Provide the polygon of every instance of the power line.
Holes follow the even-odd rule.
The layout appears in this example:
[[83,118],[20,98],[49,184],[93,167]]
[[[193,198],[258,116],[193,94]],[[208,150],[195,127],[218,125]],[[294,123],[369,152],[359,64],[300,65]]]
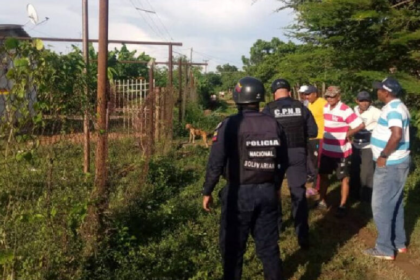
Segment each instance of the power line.
[[157,12],[150,10],[142,9],[137,7],[136,9],[142,11],[149,13],[155,14]]
[[179,50],[189,50],[192,48],[182,48],[178,46],[173,46],[175,47]]
[[[163,22],[159,16],[159,15],[157,12],[156,15],[158,19],[162,25],[169,36],[171,40],[172,42],[173,40],[173,39],[170,33]],[[150,0],[146,0],[149,4],[152,9],[155,10],[152,5],[149,1]]]
[[172,52],[185,56],[187,56],[185,54],[175,51]]
[[233,64],[234,64],[234,62],[226,60],[226,59],[219,58],[214,56],[199,52],[198,52],[194,50],[193,52],[203,57],[208,58],[212,58],[214,60],[223,62],[227,62]]
[[[159,27],[154,20],[150,13],[147,13],[147,17],[151,20],[152,24],[155,26],[162,38],[164,38],[165,41],[169,41],[171,40],[167,40],[163,33],[160,29]],[[137,3],[138,1],[140,7],[143,9],[145,9],[145,8],[140,0],[137,0]],[[151,11],[155,13],[156,15],[156,13],[152,7],[152,10]]]
[[198,52],[194,50],[193,52],[203,57],[208,58],[213,58],[214,60],[225,61],[229,62],[229,61],[215,57],[214,56],[199,52]]
[[[165,41],[167,40],[162,36],[162,35],[158,29],[158,31],[153,27],[152,26],[147,19],[146,15],[145,17],[144,14],[144,13],[138,10],[137,9],[137,8],[134,2],[132,1],[134,0],[129,0],[132,4],[133,6],[147,24],[151,30],[153,30],[154,33],[159,37]],[[147,15],[149,15],[148,12]]]
[[32,29],[28,30],[31,32],[35,32],[41,34],[49,36],[50,37],[54,37],[49,34],[38,30]]
[[133,0],[129,0],[134,8],[137,12],[143,19],[149,27],[158,37],[163,38],[164,42],[166,40],[157,33],[159,32],[155,32],[157,31],[152,27],[144,16],[143,13],[137,10],[136,7],[135,2],[134,4]]
[[146,52],[154,54],[165,55],[163,54],[167,55],[168,51],[163,49],[153,49],[145,50],[145,49],[142,51],[148,51]]
[[[186,51],[184,50],[190,50],[190,48],[186,48],[180,49],[178,48],[179,51],[184,52]],[[189,55],[185,53],[181,53],[173,50],[173,52],[184,55],[184,56],[188,56]]]
[[[156,29],[159,33],[162,38],[164,38],[165,41],[168,41],[162,32],[159,27],[154,20],[150,14],[151,13],[147,13],[147,17],[151,20],[151,22],[155,27]],[[145,8],[141,1],[139,0],[137,0],[138,5],[143,9],[145,9]],[[151,11],[155,14],[156,14],[156,10],[155,12],[153,8]]]

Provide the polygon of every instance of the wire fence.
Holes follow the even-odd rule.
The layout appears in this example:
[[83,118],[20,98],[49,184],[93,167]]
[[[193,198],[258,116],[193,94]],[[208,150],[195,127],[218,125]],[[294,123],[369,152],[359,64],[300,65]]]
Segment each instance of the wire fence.
[[[155,88],[152,94],[148,93],[148,83],[139,83],[134,80],[133,85],[142,87],[137,91],[133,90],[123,91],[122,88],[129,87],[129,81],[114,81],[115,85],[110,87],[109,95],[110,99],[107,112],[108,136],[110,140],[133,137],[138,138],[143,138],[153,134],[153,141],[158,141],[171,138],[174,102],[174,97],[171,91],[165,88]],[[34,131],[24,130],[32,137],[38,141],[40,145],[47,145],[58,144],[62,142],[69,142],[75,144],[81,144],[84,142],[83,123],[84,117],[82,111],[77,114],[68,115],[62,114],[43,114],[44,126]],[[13,97],[9,95],[9,92],[2,87],[3,91],[0,95],[0,116],[5,120],[13,118],[15,123],[19,121],[19,112],[13,113],[8,109],[14,106]],[[27,94],[27,106],[33,112],[33,106],[36,102],[36,91]],[[90,117],[91,142],[96,142],[96,126],[94,116]]]
[[[173,109],[176,104],[172,89],[154,87],[144,80],[140,79],[110,81],[107,96],[107,131],[100,131],[96,125],[96,97],[94,71],[88,78],[84,71],[83,57],[77,52],[62,56],[46,51],[39,51],[31,44],[4,47],[0,43],[0,169],[0,270],[1,279],[16,279],[18,274],[26,279],[46,279],[49,272],[54,271],[65,279],[73,279],[78,270],[74,257],[83,255],[84,243],[82,230],[94,185],[95,174],[83,171],[85,153],[83,148],[86,138],[83,130],[85,111],[89,111],[90,149],[90,170],[94,170],[97,140],[99,135],[106,134],[108,139],[107,160],[109,204],[110,209],[122,209],[137,197],[147,179],[152,155],[163,152],[172,142]],[[107,211],[104,215],[111,215],[112,211]],[[86,95],[86,88],[91,89]]]

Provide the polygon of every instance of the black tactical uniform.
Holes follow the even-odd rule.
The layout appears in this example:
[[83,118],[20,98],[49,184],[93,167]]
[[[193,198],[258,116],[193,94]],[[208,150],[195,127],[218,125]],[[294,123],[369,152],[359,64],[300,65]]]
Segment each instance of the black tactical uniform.
[[[220,246],[223,259],[224,279],[240,279],[242,272],[243,256],[246,249],[246,244],[249,233],[253,235],[255,241],[257,254],[263,264],[265,279],[282,279],[280,254],[278,244],[278,206],[279,170],[288,153],[282,147],[282,130],[275,119],[258,111],[258,102],[264,100],[264,88],[261,82],[255,78],[247,77],[240,80],[234,91],[234,100],[238,105],[239,113],[226,118],[216,129],[208,163],[203,192],[204,196],[209,196],[218,182],[220,176],[224,175],[228,183],[219,194],[222,202],[222,209],[220,233]],[[247,105],[253,103],[254,107]]]
[[[264,109],[263,112],[274,117],[283,128],[285,132],[287,140],[288,155],[289,161],[287,165],[287,169],[282,169],[281,181],[286,171],[287,173],[288,185],[291,193],[293,217],[294,218],[296,233],[298,237],[299,246],[307,248],[308,244],[308,210],[305,185],[307,177],[307,139],[317,136],[318,129],[312,114],[302,103],[289,97],[284,97],[269,103]],[[290,91],[290,85],[285,79],[279,79],[274,81],[271,88],[273,93],[278,89],[284,88]]]

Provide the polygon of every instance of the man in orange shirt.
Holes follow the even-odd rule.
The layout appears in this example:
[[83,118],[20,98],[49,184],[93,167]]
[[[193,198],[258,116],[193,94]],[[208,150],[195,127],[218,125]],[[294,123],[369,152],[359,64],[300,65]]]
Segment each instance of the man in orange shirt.
[[304,85],[299,88],[299,93],[304,94],[305,98],[309,101],[308,108],[314,117],[316,123],[318,128],[318,133],[317,137],[309,140],[308,151],[313,166],[315,171],[313,181],[316,186],[312,188],[307,190],[307,195],[312,195],[316,194],[319,189],[319,184],[320,180],[318,175],[319,157],[322,146],[322,142],[324,131],[324,122],[323,109],[327,102],[324,98],[318,96],[318,91],[316,87],[311,85]]

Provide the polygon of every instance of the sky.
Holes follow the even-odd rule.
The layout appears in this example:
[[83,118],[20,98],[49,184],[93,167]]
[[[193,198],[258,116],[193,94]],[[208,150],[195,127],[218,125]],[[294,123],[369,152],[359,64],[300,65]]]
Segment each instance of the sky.
[[[291,10],[275,12],[282,4],[277,0],[109,0],[109,39],[148,41],[170,41],[183,43],[183,47],[174,47],[174,55],[184,54],[189,57],[192,49],[193,62],[202,62],[209,59],[208,71],[212,71],[219,65],[228,63],[241,69],[242,65],[241,55],[249,56],[250,47],[259,39],[270,41],[274,37],[278,37],[283,40],[289,40],[284,34],[287,26],[293,23],[294,15]],[[82,0],[13,0],[2,6],[0,13],[0,24],[22,24],[31,37],[51,37],[82,38]],[[99,0],[89,0],[89,38],[98,38],[99,6]],[[129,46],[130,49],[135,49],[155,57],[157,61],[168,61],[168,46]],[[40,23],[48,16],[48,21],[35,25],[30,22],[26,12],[26,6],[30,3],[36,8]],[[47,42],[46,44],[55,51],[66,53],[71,49],[71,43],[55,43]],[[136,7],[142,9],[156,12],[154,14],[136,10]],[[110,49],[119,46],[110,44]]]

